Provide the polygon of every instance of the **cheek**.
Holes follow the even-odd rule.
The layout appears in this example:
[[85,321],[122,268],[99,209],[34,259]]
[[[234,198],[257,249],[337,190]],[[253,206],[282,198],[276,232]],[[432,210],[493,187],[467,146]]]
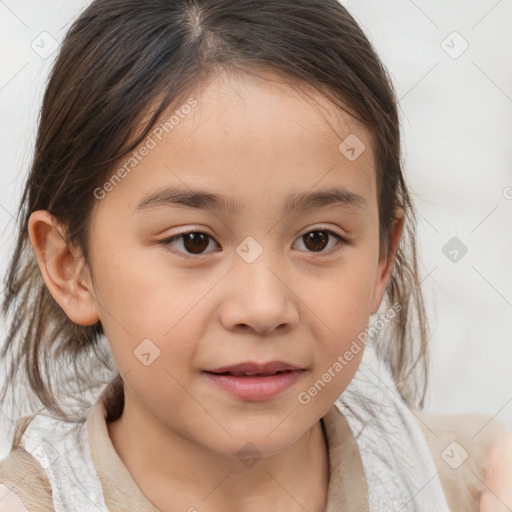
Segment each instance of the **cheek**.
[[322,390],[322,402],[327,403],[336,399],[348,385],[357,370],[364,350],[370,316],[375,270],[374,265],[366,252],[366,256],[355,256],[337,271],[333,271],[333,277],[329,280],[322,279],[314,292],[305,302],[311,306],[312,314],[316,317],[314,337],[316,344],[317,360],[310,384],[321,381],[317,387]]
[[201,333],[196,331],[199,299],[206,293],[206,286],[185,287],[178,277],[170,272],[148,263],[137,265],[137,258],[131,258],[125,261],[115,260],[115,264],[104,264],[96,274],[99,290],[98,301],[102,326],[110,345],[113,356],[120,373],[135,388],[153,389],[157,393],[167,388],[172,381],[171,374],[181,381],[181,375],[193,356],[195,347],[191,340],[200,339]]
[[190,399],[189,391],[194,376],[193,363],[197,346],[196,340],[201,339],[202,334],[197,329],[191,313],[187,315],[179,307],[173,308],[170,304],[165,313],[161,313],[161,321],[157,324],[153,310],[147,308],[144,312],[133,310],[138,317],[131,322],[131,329],[129,334],[115,322],[109,322],[105,333],[108,339],[115,362],[126,386],[130,389],[133,396],[164,423],[172,422],[168,412],[172,409],[172,418],[196,417],[201,411],[197,409],[195,401]]
[[[202,307],[200,299],[206,292],[200,288],[185,294],[175,294],[164,282],[153,283],[149,280],[131,278],[131,281],[126,280],[118,290],[110,293],[106,305],[112,309],[104,317],[102,324],[121,375],[130,371],[144,374],[145,368],[151,367],[151,379],[166,370],[172,374],[183,375],[194,356],[196,345],[195,340],[200,340],[203,334],[200,318]],[[151,380],[145,380],[147,386]]]
[[96,295],[102,324],[118,324],[112,327],[131,336],[162,338],[173,329],[176,324],[192,310],[201,297],[205,295],[211,285],[203,280],[196,279],[192,282],[193,275],[184,270],[172,266],[165,257],[165,249],[155,248],[151,250],[144,248],[137,248],[135,243],[126,243],[123,251],[123,239],[116,242],[116,251],[110,250],[106,245],[102,255],[98,255],[95,274],[97,283]]
[[329,275],[313,280],[302,280],[298,294],[318,320],[316,324],[324,332],[328,333],[340,342],[356,334],[362,329],[366,328],[370,319],[371,303],[373,292],[376,266],[367,255],[357,256],[354,251],[354,257],[349,259],[337,268],[328,269]]

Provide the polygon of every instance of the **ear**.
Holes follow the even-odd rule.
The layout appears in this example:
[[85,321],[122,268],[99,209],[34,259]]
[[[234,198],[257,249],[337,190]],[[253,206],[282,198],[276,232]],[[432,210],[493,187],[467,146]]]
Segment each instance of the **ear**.
[[30,240],[44,281],[51,294],[64,311],[70,320],[81,325],[91,325],[99,321],[99,317],[93,295],[93,290],[89,274],[84,278],[80,278],[79,274],[83,264],[83,258],[66,244],[65,232],[55,218],[46,210],[37,210],[30,215],[28,226]]
[[395,218],[393,221],[390,234],[390,245],[389,252],[380,255],[375,279],[373,295],[371,305],[371,315],[374,315],[377,311],[380,305],[387,285],[391,276],[394,267],[396,250],[397,251],[404,223],[404,211],[399,207],[395,212]]

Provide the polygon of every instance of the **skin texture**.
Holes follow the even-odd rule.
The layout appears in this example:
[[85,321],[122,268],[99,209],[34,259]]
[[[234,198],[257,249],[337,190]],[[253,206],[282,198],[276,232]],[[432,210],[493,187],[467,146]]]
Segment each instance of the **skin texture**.
[[[378,308],[393,267],[393,258],[403,226],[402,211],[393,227],[391,253],[379,255],[377,189],[372,141],[366,129],[348,114],[338,111],[320,95],[311,99],[269,71],[266,80],[247,75],[222,74],[190,93],[199,102],[124,178],[96,204],[90,232],[93,279],[88,275],[80,281],[81,257],[62,242],[59,223],[43,210],[31,214],[29,234],[47,287],[72,321],[83,325],[101,321],[124,383],[126,403],[122,418],[108,426],[112,442],[143,493],[162,511],[197,509],[203,511],[240,510],[323,511],[329,478],[327,448],[319,421],[350,382],[360,363],[363,349],[305,406],[298,401],[298,394],[308,389],[350,346]],[[247,361],[267,362],[277,359],[303,368],[298,382],[276,397],[262,402],[246,401],[212,385],[202,370]],[[136,212],[138,202],[149,193],[167,185],[206,190],[238,200],[241,209],[236,212],[165,205]],[[337,204],[283,215],[283,204],[290,193],[316,191],[338,186],[362,196],[367,204],[360,210]],[[161,241],[189,230],[210,235],[202,254],[190,254],[182,237],[166,245]],[[337,147],[351,133],[364,143],[367,149],[352,162]],[[161,352],[147,367],[133,353],[144,339],[151,339]],[[264,251],[250,264],[235,250],[250,235]],[[330,230],[349,241],[341,244],[332,234],[322,243],[306,245],[302,236],[317,230]],[[262,458],[248,468],[236,454],[250,442]]]
[[490,450],[485,473],[485,484],[480,501],[480,512],[510,512],[512,509],[512,433],[509,433],[494,444]]

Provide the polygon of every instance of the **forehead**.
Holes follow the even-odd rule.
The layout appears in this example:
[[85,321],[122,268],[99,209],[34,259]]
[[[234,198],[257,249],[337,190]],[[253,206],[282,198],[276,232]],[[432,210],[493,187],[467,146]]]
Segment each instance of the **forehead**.
[[151,147],[136,163],[111,196],[128,197],[133,210],[164,186],[180,187],[183,191],[196,189],[225,197],[231,203],[242,207],[255,197],[266,202],[273,198],[282,200],[292,195],[320,189],[342,188],[349,193],[363,197],[370,206],[375,198],[375,167],[371,136],[367,129],[353,117],[337,108],[325,97],[304,85],[292,84],[278,74],[270,72],[262,76],[237,73],[225,73],[211,77],[198,86],[155,125],[141,146]]
[[[187,119],[191,120],[175,131],[174,135],[177,143],[181,136],[187,137],[193,132],[207,133],[208,139],[217,142],[217,138],[229,137],[240,142],[252,142],[253,146],[262,141],[272,141],[272,145],[267,148],[267,153],[276,148],[292,143],[295,149],[294,153],[300,154],[302,149],[309,151],[321,143],[325,146],[338,148],[339,143],[352,134],[367,142],[366,146],[370,149],[371,143],[371,135],[365,126],[352,116],[338,107],[331,101],[311,86],[283,76],[274,71],[267,71],[261,75],[243,73],[239,71],[227,71],[217,75],[213,75],[190,93],[190,97],[197,98],[198,105]],[[372,163],[372,150],[365,157],[370,157],[367,163]],[[306,144],[303,148],[296,143],[302,141]],[[215,136],[209,130],[215,130]],[[242,144],[246,150],[248,144]]]

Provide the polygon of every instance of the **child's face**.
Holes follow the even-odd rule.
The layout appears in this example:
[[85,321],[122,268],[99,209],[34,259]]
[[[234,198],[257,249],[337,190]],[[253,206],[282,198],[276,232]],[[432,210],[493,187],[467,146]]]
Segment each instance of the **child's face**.
[[[363,343],[358,340],[379,304],[391,269],[384,258],[379,260],[377,195],[374,157],[368,132],[353,119],[327,113],[285,84],[273,84],[256,78],[223,76],[191,95],[190,108],[182,108],[173,129],[153,132],[143,151],[127,167],[131,171],[98,202],[91,226],[91,253],[97,311],[125,385],[126,401],[160,426],[215,451],[233,456],[250,441],[265,455],[278,453],[300,438],[326,412],[349,383],[360,363]],[[159,200],[137,208],[146,197],[171,187],[190,193],[198,190],[221,196],[237,205],[233,212],[208,202],[208,207],[193,207]],[[248,362],[265,363],[278,361],[297,369],[280,377],[213,376],[209,371]],[[290,195],[315,193],[333,188],[342,189],[360,197],[358,203],[338,202],[285,212]],[[367,147],[355,160],[346,157],[337,146],[352,133]],[[188,231],[204,233],[170,242],[163,241]],[[347,238],[348,243],[339,242],[331,232]],[[316,100],[332,110],[326,100],[317,96]],[[353,346],[351,361],[343,355]]]

